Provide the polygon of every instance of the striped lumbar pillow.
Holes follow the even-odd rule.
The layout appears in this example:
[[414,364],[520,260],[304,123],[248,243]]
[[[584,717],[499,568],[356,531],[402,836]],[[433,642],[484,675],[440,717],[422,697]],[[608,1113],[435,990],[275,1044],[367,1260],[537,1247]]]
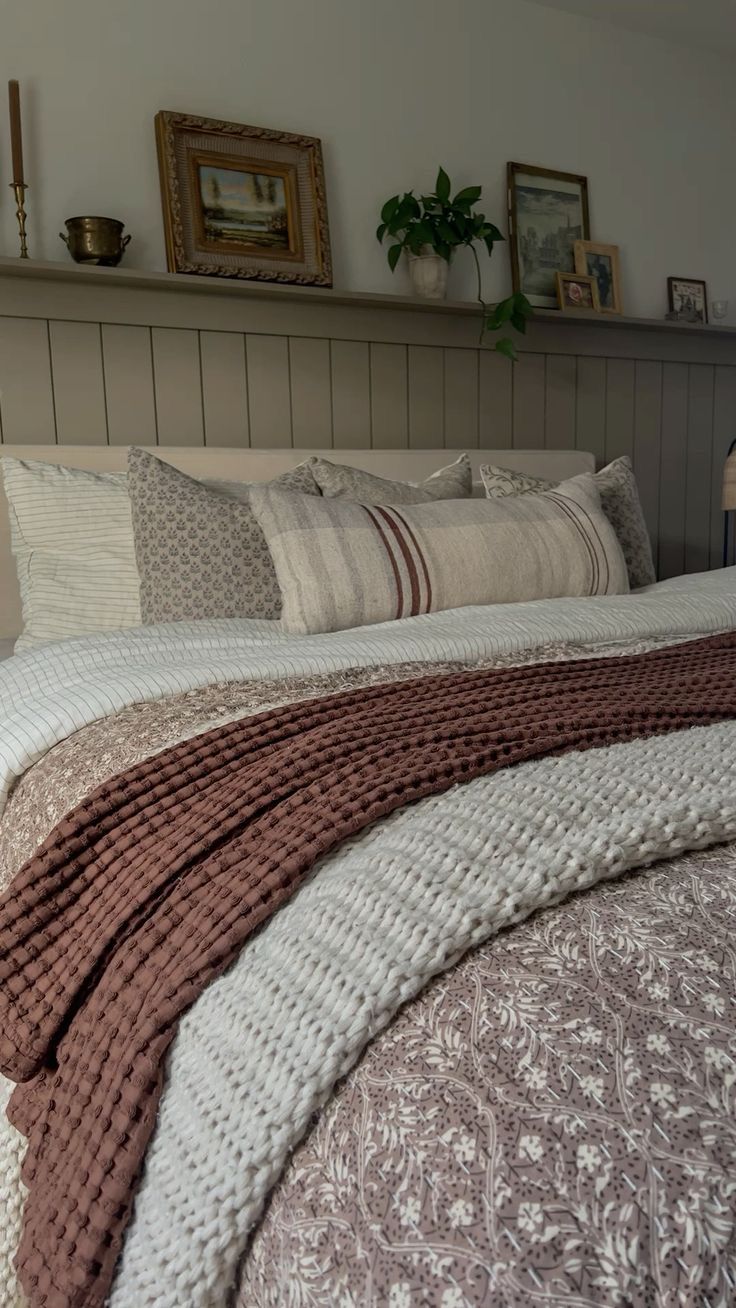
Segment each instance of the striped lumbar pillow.
[[457,500],[396,507],[358,505],[341,500],[312,498],[264,486],[253,489],[250,503],[268,541],[282,594],[282,623],[289,632],[310,633],[343,629],[454,607],[558,597],[621,593],[629,590],[625,562],[614,532],[603,513],[592,474],[583,474],[546,493],[495,500]]
[[[627,456],[621,456],[595,474],[596,487],[599,493],[603,511],[614,529],[626,559],[630,588],[637,588],[653,584],[656,577],[651,545],[631,461]],[[480,471],[487,497],[492,498],[531,493],[536,494],[553,488],[555,483],[492,465],[482,465]]]
[[139,583],[134,548],[131,514],[125,474],[96,473],[40,462],[4,457],[0,460],[9,510],[12,543],[21,594],[24,628],[15,650],[20,651],[44,642],[81,634],[140,625]]

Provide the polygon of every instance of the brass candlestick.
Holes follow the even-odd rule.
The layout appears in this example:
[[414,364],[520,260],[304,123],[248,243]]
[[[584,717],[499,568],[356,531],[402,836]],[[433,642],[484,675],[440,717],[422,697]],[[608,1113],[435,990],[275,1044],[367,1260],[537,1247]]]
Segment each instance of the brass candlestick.
[[17,206],[16,211],[16,215],[18,222],[20,242],[20,258],[29,259],[27,244],[25,222],[26,218],[24,203],[24,194],[27,189],[26,184],[21,182],[14,182],[10,184],[14,194]]

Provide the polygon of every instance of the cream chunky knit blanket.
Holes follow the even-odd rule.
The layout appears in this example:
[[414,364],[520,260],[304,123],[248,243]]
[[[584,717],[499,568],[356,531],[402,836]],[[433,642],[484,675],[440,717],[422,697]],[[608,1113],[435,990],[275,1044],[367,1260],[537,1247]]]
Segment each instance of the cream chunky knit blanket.
[[[168,1083],[111,1300],[113,1308],[222,1305],[234,1283],[247,1238],[285,1158],[334,1084],[403,1002],[471,946],[529,913],[595,881],[664,856],[736,836],[736,727],[726,724],[531,764],[472,783],[398,814],[324,860],[310,881],[183,1019],[169,1060]],[[45,652],[11,662],[5,686],[11,731],[1,737],[7,783],[76,728],[128,705],[207,683],[204,664],[211,661],[210,683],[230,675],[286,677],[360,664],[361,636],[355,632],[296,645],[271,632],[250,631],[239,641],[232,628],[198,638],[193,659],[191,633],[125,637],[81,647],[57,682]],[[367,633],[363,665],[421,658],[481,657],[561,639],[645,639],[670,633],[678,637],[736,626],[736,586],[732,575],[713,582],[653,588],[648,605],[644,595],[600,602],[558,601],[551,605],[508,606],[507,612],[468,611],[419,630],[398,623]],[[2,1257],[11,1251],[18,1192],[18,1141],[3,1122],[0,1138],[0,1204],[10,1217],[0,1235],[0,1306],[14,1304],[12,1271]],[[21,682],[29,689],[21,709],[12,689]]]

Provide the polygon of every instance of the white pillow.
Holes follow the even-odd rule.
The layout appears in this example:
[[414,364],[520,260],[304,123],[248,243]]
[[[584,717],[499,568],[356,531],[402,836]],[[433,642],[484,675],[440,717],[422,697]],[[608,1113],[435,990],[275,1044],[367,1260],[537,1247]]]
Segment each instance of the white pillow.
[[12,549],[18,574],[23,614],[23,632],[15,647],[18,652],[45,642],[71,636],[140,625],[139,582],[135,556],[130,506],[125,473],[96,473],[39,462],[5,457],[0,459],[9,509]]

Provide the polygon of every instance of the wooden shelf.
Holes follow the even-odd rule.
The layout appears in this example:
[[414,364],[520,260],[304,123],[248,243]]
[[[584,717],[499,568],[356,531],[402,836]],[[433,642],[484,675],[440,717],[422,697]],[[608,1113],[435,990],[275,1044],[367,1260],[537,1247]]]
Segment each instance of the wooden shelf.
[[[197,293],[254,299],[276,299],[384,310],[389,309],[407,312],[467,316],[479,315],[479,306],[476,301],[430,300],[409,296],[292,285],[155,271],[125,266],[110,268],[55,261],[48,262],[0,256],[0,278],[8,276],[81,285],[105,285],[109,288],[128,287],[170,292]],[[564,328],[585,326],[597,330],[628,329],[736,339],[736,325],[697,325],[658,319],[647,319],[616,315],[563,312],[552,309],[537,309],[531,321]]]

